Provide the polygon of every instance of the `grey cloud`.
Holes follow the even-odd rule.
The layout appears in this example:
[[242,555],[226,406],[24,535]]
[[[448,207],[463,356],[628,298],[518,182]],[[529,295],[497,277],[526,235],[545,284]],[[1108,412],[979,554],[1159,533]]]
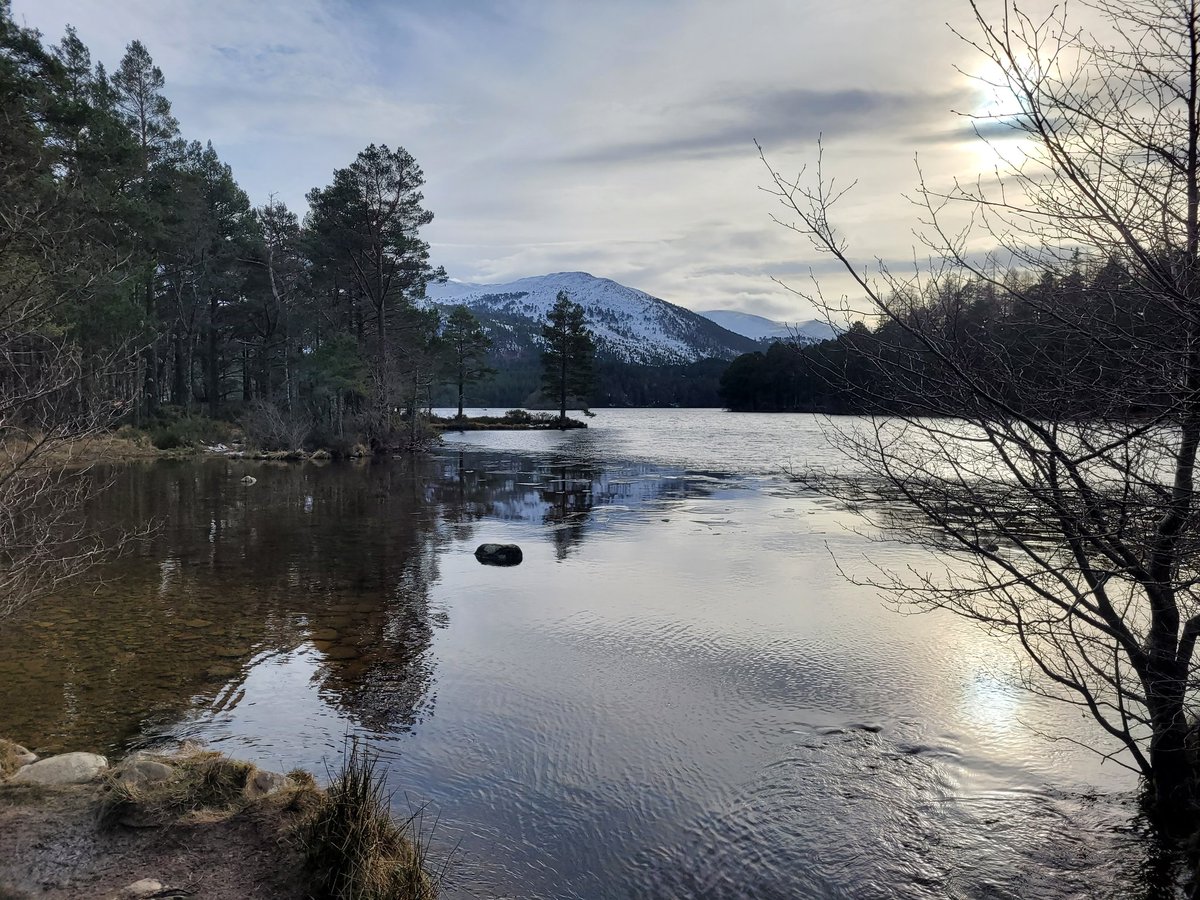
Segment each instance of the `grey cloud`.
[[815,141],[819,136],[840,137],[875,131],[891,131],[915,121],[928,121],[947,112],[956,95],[946,93],[892,92],[858,89],[821,90],[805,89],[763,90],[750,94],[740,94],[662,111],[666,126],[677,131],[639,140],[601,145],[564,156],[564,161],[579,164],[621,163],[649,159],[711,158],[732,155],[752,154],[755,139],[767,147]]
[[906,139],[910,142],[927,145],[954,144],[976,140],[994,141],[1019,140],[1029,133],[1016,116],[1010,117],[973,117],[964,115],[960,124],[955,128],[915,134]]

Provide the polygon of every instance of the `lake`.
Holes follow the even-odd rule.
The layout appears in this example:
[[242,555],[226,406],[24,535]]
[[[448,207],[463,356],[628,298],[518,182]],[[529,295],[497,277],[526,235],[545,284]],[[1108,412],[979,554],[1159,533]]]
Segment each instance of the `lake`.
[[[871,532],[834,502],[796,488],[781,470],[845,466],[813,415],[731,415],[715,410],[600,410],[586,431],[453,433],[428,457],[326,463],[266,463],[243,460],[161,461],[115,467],[91,514],[103,529],[155,522],[154,535],[76,589],[29,609],[0,628],[0,733],[45,752],[88,748],[111,753],[190,738],[278,771],[303,766],[323,775],[355,734],[381,753],[399,814],[423,808],[437,847],[453,854],[445,896],[453,898],[1172,898],[1171,866],[1136,813],[1134,776],[1078,746],[1111,747],[1089,719],[1020,690],[1014,652],[949,614],[908,614],[842,577],[877,565],[938,567],[938,558]],[[488,541],[519,543],[526,557],[515,569],[481,566],[472,551]]]

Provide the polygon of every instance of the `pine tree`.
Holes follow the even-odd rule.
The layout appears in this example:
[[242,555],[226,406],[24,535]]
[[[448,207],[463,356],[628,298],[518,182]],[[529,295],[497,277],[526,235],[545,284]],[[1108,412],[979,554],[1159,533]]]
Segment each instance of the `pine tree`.
[[137,258],[142,268],[141,283],[146,320],[147,344],[144,356],[144,409],[151,414],[156,411],[161,398],[161,382],[157,298],[155,281],[162,219],[172,200],[170,161],[180,143],[178,122],[171,113],[170,103],[162,93],[165,83],[163,73],[154,63],[146,47],[137,39],[129,44],[118,68],[111,79],[115,107],[126,123],[140,152],[141,173],[132,189],[140,212],[137,224]]
[[561,421],[565,422],[568,398],[577,398],[586,406],[586,400],[593,386],[593,367],[595,347],[591,331],[586,327],[583,307],[569,299],[567,292],[560,291],[541,331],[547,346],[542,355],[543,381],[543,393],[558,400]]
[[155,66],[148,50],[141,41],[135,40],[129,44],[118,69],[112,77],[112,84],[117,94],[117,105],[135,136],[145,156],[144,163],[147,169],[156,164],[179,137],[178,121],[172,116],[170,103],[163,94],[165,79],[161,69]]
[[306,223],[321,278],[338,289],[351,288],[357,303],[351,313],[355,330],[364,337],[373,330],[371,407],[368,411],[371,441],[382,446],[390,436],[392,415],[399,400],[400,357],[414,348],[407,347],[410,338],[422,339],[419,326],[411,335],[413,301],[424,296],[427,283],[446,279],[444,270],[429,263],[429,244],[420,237],[420,229],[432,222],[434,215],[423,206],[424,175],[412,156],[405,149],[371,145],[361,152],[349,167],[335,171],[331,185],[308,192],[310,210]]
[[449,314],[443,335],[447,350],[447,358],[450,380],[457,387],[458,417],[463,417],[465,387],[493,374],[496,370],[486,364],[486,356],[493,344],[478,320],[465,305],[459,305]]

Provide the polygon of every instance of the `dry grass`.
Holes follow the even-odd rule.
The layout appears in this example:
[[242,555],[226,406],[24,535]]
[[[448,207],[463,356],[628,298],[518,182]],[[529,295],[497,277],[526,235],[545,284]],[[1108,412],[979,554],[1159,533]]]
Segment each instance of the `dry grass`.
[[[99,462],[114,462],[126,460],[151,459],[171,455],[154,447],[145,434],[131,429],[122,428],[118,431],[91,435],[69,442],[57,443],[41,452],[38,457],[38,465],[78,466]],[[5,445],[5,451],[16,454],[28,450],[32,444],[10,439]]]
[[428,841],[416,825],[417,816],[400,823],[392,818],[383,776],[377,772],[375,760],[358,742],[351,742],[340,769],[327,790],[314,816],[300,831],[301,846],[320,896],[334,900],[433,900],[437,895],[437,879],[427,871]]
[[19,745],[6,739],[0,738],[0,778],[6,777],[14,773],[22,765],[21,756],[18,751]]
[[306,770],[297,768],[292,770],[287,773],[287,777],[293,781],[298,786],[305,788],[315,789],[317,785],[314,776]]
[[252,799],[247,790],[256,770],[252,764],[230,759],[218,753],[203,751],[163,759],[175,768],[174,776],[165,780],[140,786],[129,784],[117,777],[117,770],[107,776],[97,813],[97,819],[102,828],[125,822],[135,821],[143,825],[166,824],[187,817],[194,819],[211,819],[224,817],[244,809]]

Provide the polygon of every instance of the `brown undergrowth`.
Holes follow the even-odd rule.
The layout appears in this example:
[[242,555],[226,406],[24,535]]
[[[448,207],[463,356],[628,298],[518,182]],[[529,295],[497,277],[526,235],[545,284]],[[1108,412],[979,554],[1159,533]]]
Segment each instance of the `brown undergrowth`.
[[[430,870],[429,833],[422,833],[419,815],[402,822],[390,817],[390,800],[372,754],[352,742],[323,790],[309,773],[296,770],[285,777],[263,772],[251,764],[188,745],[172,755],[137,754],[111,769],[99,782],[66,788],[0,783],[0,898],[115,897],[124,886],[147,877],[212,900],[259,898],[352,900],[435,900],[441,875]],[[156,780],[132,777],[136,767],[161,765],[170,766],[170,775]]]
[[19,768],[23,761],[24,748],[6,739],[0,738],[0,779],[12,774]]

